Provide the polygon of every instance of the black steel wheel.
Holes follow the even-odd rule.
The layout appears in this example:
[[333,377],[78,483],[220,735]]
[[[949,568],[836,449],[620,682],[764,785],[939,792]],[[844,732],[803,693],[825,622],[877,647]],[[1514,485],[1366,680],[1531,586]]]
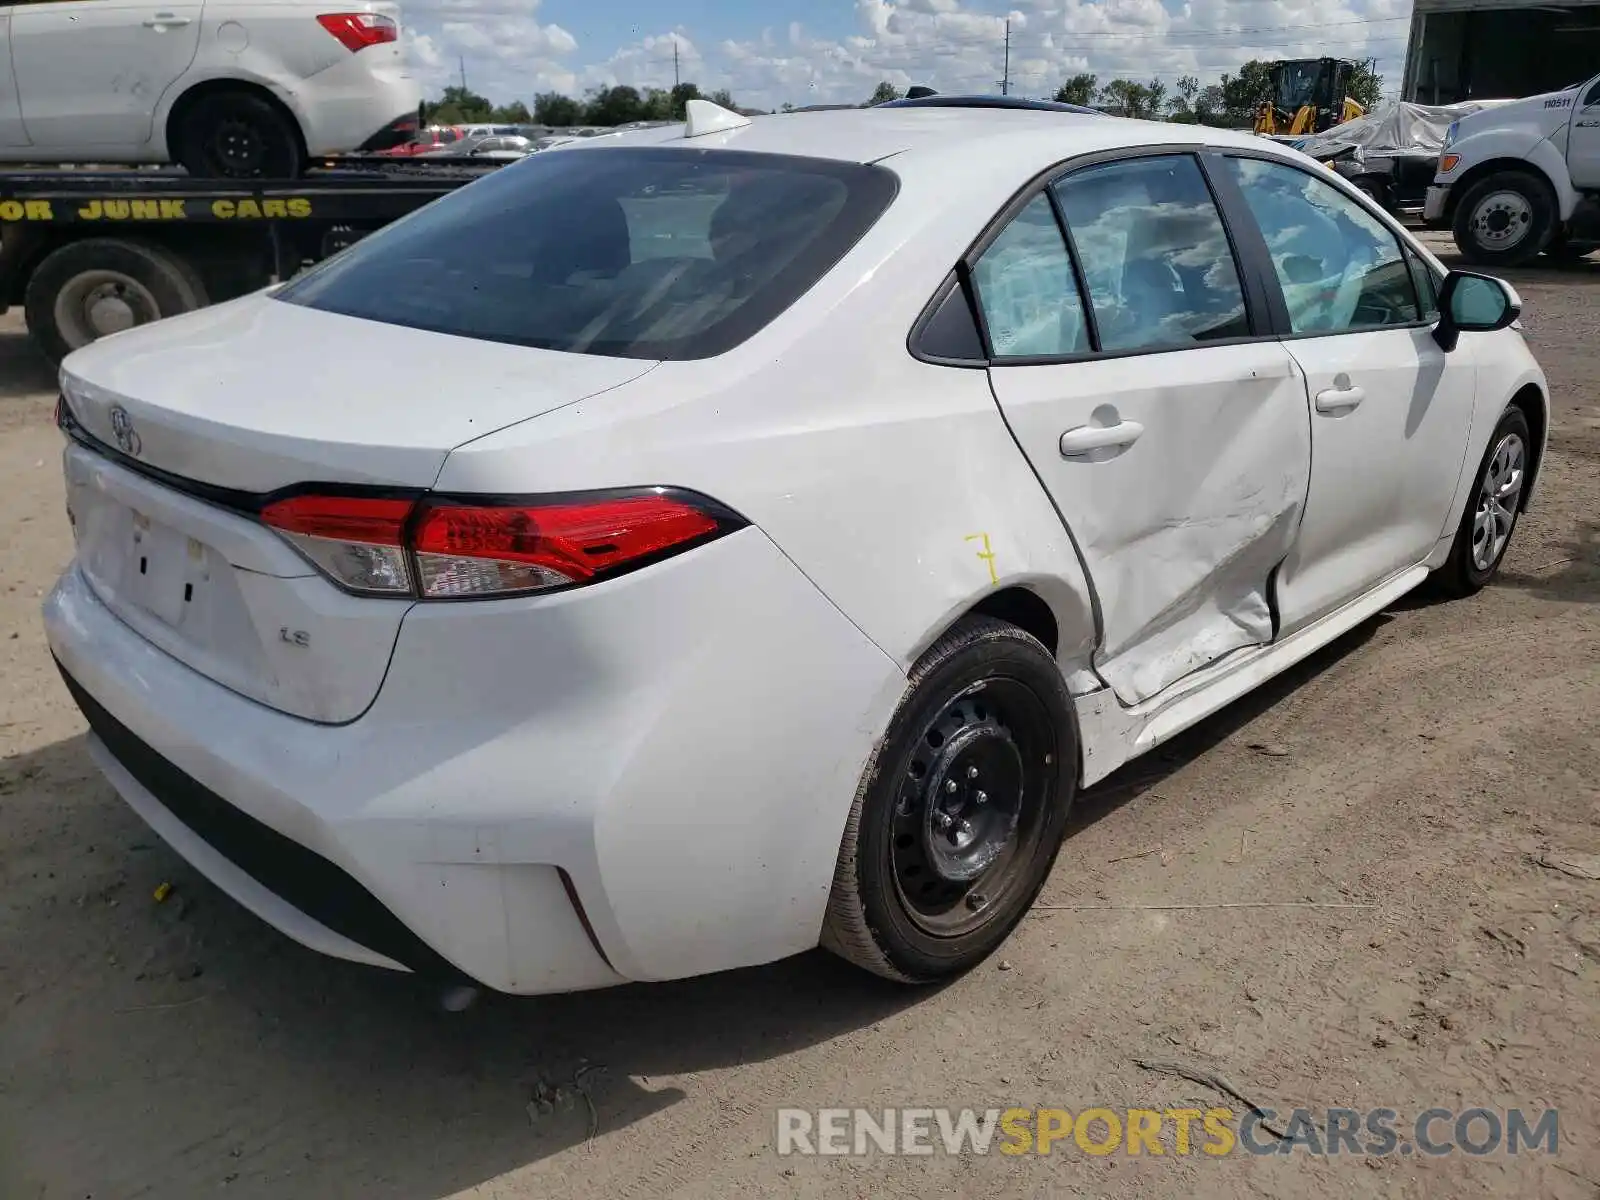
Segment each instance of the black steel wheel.
[[176,157],[191,176],[236,179],[266,178],[297,178],[302,172],[305,158],[298,131],[290,117],[262,97],[245,91],[219,91],[191,100],[177,122]]
[[1076,783],[1078,750],[1071,700],[1059,670],[1045,646],[1015,626],[986,617],[965,620],[930,649],[911,674],[910,686],[864,779],[845,831],[822,944],[869,971],[903,982],[927,982],[959,974],[981,961],[1003,942],[1034,901],[1056,857]]

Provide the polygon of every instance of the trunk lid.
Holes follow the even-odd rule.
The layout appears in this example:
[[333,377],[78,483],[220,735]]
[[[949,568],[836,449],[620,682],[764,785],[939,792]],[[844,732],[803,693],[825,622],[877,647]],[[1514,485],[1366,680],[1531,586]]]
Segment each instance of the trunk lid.
[[95,439],[120,448],[112,417],[138,437],[137,461],[190,480],[257,494],[305,482],[340,482],[428,488],[452,448],[497,430],[621,385],[651,370],[654,361],[589,356],[494,343],[385,324],[280,302],[260,293],[97,341],[68,357],[61,378],[76,418]]
[[260,703],[311,720],[336,724],[360,717],[380,688],[408,600],[353,596],[341,591],[248,510],[260,495],[295,484],[362,484],[426,490],[451,449],[480,436],[624,384],[652,369],[653,362],[602,358],[486,343],[319,312],[257,296],[104,339],[68,357],[61,376],[73,422],[99,447],[70,442],[64,455],[68,497],[79,568],[99,598],[133,630],[204,676]]

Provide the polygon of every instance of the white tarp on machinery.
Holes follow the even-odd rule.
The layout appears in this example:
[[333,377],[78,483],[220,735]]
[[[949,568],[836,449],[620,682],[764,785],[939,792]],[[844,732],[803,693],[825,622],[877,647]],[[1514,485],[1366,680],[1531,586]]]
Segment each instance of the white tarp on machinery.
[[1384,103],[1365,115],[1295,142],[1295,147],[1317,158],[1325,160],[1351,147],[1356,147],[1361,158],[1408,157],[1436,157],[1440,152],[1447,129],[1455,121],[1465,116],[1510,101],[1493,100],[1467,102],[1445,106],[1430,106],[1394,101]]

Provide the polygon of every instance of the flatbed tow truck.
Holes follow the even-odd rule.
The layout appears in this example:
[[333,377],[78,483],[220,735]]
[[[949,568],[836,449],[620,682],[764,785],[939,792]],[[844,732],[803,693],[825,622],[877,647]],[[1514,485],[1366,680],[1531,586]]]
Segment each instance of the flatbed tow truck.
[[135,169],[10,169],[0,172],[0,312],[21,305],[31,337],[53,363],[101,336],[247,294],[291,276],[375,230],[498,168],[500,164],[474,160],[399,161],[349,156],[322,160],[299,179],[227,180],[193,178],[179,171]]

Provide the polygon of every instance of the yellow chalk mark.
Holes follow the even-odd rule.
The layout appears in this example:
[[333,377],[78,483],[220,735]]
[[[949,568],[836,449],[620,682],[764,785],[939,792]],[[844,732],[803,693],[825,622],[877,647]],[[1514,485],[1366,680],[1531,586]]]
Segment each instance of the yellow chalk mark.
[[981,541],[982,550],[977,553],[977,557],[985,561],[989,571],[992,586],[998,584],[999,580],[995,563],[996,556],[992,549],[989,534],[985,532],[965,536],[966,542]]

